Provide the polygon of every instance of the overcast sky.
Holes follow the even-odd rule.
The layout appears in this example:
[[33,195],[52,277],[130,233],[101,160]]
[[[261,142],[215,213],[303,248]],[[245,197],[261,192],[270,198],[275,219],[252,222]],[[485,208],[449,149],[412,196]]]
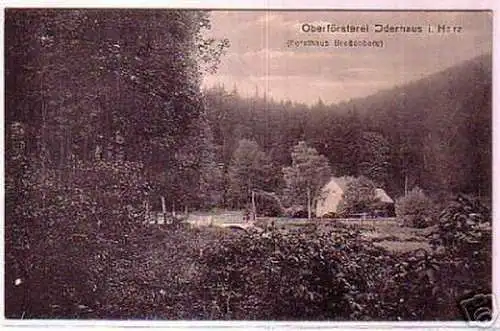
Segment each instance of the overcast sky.
[[[313,103],[320,98],[327,103],[335,103],[367,95],[426,76],[482,54],[492,52],[492,18],[489,12],[377,12],[309,11],[216,11],[211,13],[212,23],[211,36],[230,39],[231,45],[223,59],[217,74],[205,77],[205,86],[222,84],[229,90],[236,86],[241,95],[253,95],[257,88],[261,96],[265,91],[276,100],[288,100]],[[287,40],[328,40],[331,44],[335,39],[346,40],[382,40],[385,44],[382,48],[287,47]],[[345,25],[368,25],[370,31],[366,33],[306,33],[300,30],[304,23],[324,26],[328,24]],[[375,24],[398,26],[420,26],[425,30],[421,33],[402,32],[384,33],[373,32]],[[460,32],[438,33],[428,33],[429,24],[436,30],[438,25],[443,25],[460,27]]]

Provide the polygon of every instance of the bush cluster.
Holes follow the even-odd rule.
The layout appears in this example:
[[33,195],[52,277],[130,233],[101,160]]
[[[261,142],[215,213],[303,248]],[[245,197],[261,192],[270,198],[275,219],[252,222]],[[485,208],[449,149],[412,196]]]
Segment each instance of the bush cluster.
[[466,293],[473,294],[481,293],[486,294],[491,293],[492,267],[492,223],[491,210],[477,199],[461,195],[453,201],[440,213],[438,227],[431,235],[430,242],[437,247],[442,247],[444,251],[443,256],[449,268],[450,280],[456,283],[449,286],[453,287],[460,283],[462,288]]
[[147,183],[142,179],[140,166],[131,162],[111,163],[102,162],[91,167],[81,167],[77,169],[53,169],[32,165],[19,172],[20,175],[6,184],[6,218],[5,222],[6,274],[6,315],[16,317],[29,317],[33,314],[38,317],[54,316],[54,310],[64,310],[56,314],[71,315],[70,310],[79,305],[87,306],[81,302],[98,301],[100,273],[104,267],[102,259],[109,254],[108,250],[115,250],[114,246],[125,245],[143,225],[144,217],[141,213],[143,201],[147,197],[149,189]]
[[413,227],[422,228],[430,226],[435,223],[435,216],[434,205],[432,201],[420,188],[416,187],[410,191],[407,195],[398,199],[395,206],[396,212],[396,216],[403,221],[403,225]]
[[[207,301],[213,305],[209,319],[308,320],[458,320],[463,319],[458,300],[472,293],[489,293],[491,289],[491,250],[486,249],[482,252],[490,257],[480,263],[461,256],[419,250],[402,254],[391,253],[363,239],[356,230],[349,228],[338,228],[332,231],[320,232],[313,226],[285,233],[273,231],[262,234],[252,233],[224,239],[206,251],[202,263],[205,267],[202,279],[206,286]],[[477,267],[469,269],[473,264]]]

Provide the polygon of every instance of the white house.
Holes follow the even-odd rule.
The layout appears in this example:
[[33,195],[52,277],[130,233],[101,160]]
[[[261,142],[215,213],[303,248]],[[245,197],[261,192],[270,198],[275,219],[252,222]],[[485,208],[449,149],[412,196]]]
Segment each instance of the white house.
[[[338,213],[338,207],[343,198],[343,195],[346,189],[349,182],[355,178],[353,177],[347,176],[345,177],[332,177],[328,183],[322,188],[319,197],[317,197],[316,206],[316,216],[321,217],[327,214],[332,213]],[[375,194],[379,201],[388,204],[394,204],[394,202],[382,188],[375,189]]]

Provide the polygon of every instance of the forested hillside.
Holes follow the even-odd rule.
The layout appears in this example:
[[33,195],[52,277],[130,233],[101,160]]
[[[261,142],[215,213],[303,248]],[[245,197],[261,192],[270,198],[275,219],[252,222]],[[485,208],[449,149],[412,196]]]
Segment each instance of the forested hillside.
[[[489,197],[491,189],[491,126],[492,116],[491,85],[491,55],[485,55],[406,85],[387,90],[365,98],[333,105],[326,105],[320,100],[312,106],[285,101],[271,100],[264,95],[247,98],[240,96],[236,90],[229,92],[222,87],[214,88],[205,91],[207,111],[219,162],[226,170],[240,139],[253,139],[270,156],[276,177],[281,176],[280,169],[290,163],[290,150],[299,140],[304,140],[329,159],[335,175],[366,175],[385,187],[393,195],[401,195],[406,187],[418,186],[436,195],[447,192],[462,192]],[[274,190],[279,190],[280,180],[276,178]]]

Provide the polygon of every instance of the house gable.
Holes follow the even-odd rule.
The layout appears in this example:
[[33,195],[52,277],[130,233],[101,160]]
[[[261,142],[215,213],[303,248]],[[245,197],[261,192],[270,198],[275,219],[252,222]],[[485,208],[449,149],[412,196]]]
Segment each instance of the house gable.
[[375,189],[375,195],[377,199],[381,202],[389,204],[393,204],[394,203],[393,199],[391,199],[383,189],[379,188]]
[[317,199],[316,208],[316,216],[322,216],[328,213],[336,211],[341,200],[346,187],[347,181],[342,178],[337,178],[333,177],[321,190],[320,195]]

